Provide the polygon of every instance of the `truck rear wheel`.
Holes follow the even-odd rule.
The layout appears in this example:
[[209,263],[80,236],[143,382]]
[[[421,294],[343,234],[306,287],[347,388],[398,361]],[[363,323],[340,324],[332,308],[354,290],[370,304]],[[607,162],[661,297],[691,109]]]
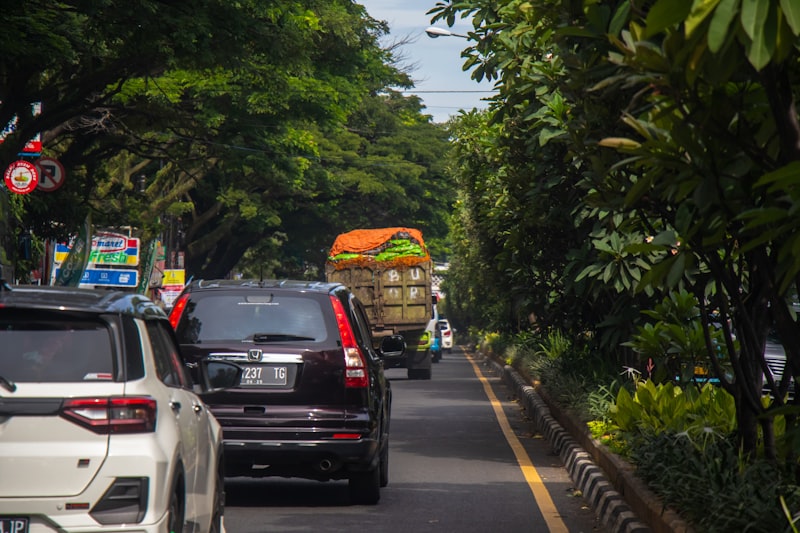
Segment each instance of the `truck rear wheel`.
[[426,369],[408,369],[408,380],[430,380],[432,373],[430,368]]

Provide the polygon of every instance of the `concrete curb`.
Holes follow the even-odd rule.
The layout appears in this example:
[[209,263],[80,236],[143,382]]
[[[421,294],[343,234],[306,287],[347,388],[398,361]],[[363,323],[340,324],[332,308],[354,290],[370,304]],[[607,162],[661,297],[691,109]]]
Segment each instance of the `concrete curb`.
[[493,367],[519,399],[531,419],[535,429],[543,435],[563,461],[571,478],[599,519],[601,523],[613,533],[652,533],[651,529],[637,517],[622,495],[616,491],[603,470],[595,464],[591,457],[552,416],[549,407],[523,377],[510,366],[502,366],[487,356],[484,361]]

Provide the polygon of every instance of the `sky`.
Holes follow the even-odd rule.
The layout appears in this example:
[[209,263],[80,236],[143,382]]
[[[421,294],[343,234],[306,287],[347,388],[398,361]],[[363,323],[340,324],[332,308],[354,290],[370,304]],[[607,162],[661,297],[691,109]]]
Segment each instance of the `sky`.
[[[479,84],[470,78],[470,73],[462,70],[464,59],[460,57],[461,51],[467,47],[467,40],[454,36],[431,38],[425,33],[425,29],[431,26],[431,16],[425,13],[435,6],[436,0],[357,0],[373,18],[387,22],[390,28],[390,34],[385,40],[384,45],[403,39],[411,42],[402,46],[400,52],[404,58],[401,66],[414,66],[410,74],[416,85],[409,93],[418,95],[426,106],[425,113],[433,116],[434,122],[445,122],[452,115],[457,115],[460,109],[469,110],[474,108],[485,109],[488,104],[480,99],[491,96],[492,83],[484,81]],[[468,20],[457,20],[451,29],[443,21],[434,25],[464,35],[473,28]]]

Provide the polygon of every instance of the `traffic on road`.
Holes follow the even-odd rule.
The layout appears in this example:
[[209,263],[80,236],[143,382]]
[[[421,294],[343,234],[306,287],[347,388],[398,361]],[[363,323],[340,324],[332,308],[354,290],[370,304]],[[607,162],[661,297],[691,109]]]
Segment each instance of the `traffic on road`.
[[[503,531],[604,532],[549,443],[537,433],[492,366],[459,347],[443,354],[429,379],[414,379],[405,368],[384,369],[382,359],[405,345],[400,337],[386,336],[375,351],[362,305],[343,285],[234,281],[191,285],[177,302],[172,318],[146,298],[121,292],[76,288],[6,286],[0,293],[3,350],[0,359],[0,472],[12,472],[16,483],[5,485],[0,497],[0,532],[128,531],[131,525],[148,532],[260,533],[267,531],[493,531],[500,523]],[[211,326],[224,316],[231,320],[220,330]],[[258,330],[231,337],[237,326]],[[269,369],[283,368],[278,384]]]
[[[320,482],[288,478],[253,479],[238,477],[226,479],[226,527],[228,532],[257,533],[268,531],[326,532],[355,530],[391,532],[423,531],[605,532],[546,440],[532,431],[530,423],[492,368],[458,346],[435,366],[432,380],[409,380],[402,368],[385,371],[393,392],[389,479],[377,507],[351,504],[346,482]],[[503,425],[511,429],[512,441],[503,434]]]

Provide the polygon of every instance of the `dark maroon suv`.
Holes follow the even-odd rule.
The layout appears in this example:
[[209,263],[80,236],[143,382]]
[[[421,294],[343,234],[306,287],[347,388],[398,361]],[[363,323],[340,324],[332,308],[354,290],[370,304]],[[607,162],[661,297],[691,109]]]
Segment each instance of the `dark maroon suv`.
[[353,503],[376,504],[380,498],[380,488],[388,484],[391,389],[383,373],[383,355],[397,356],[406,348],[401,336],[384,338],[378,350],[374,349],[368,322],[361,302],[341,284],[297,281],[217,280],[191,282],[176,301],[169,317],[189,365],[207,359],[235,362],[244,369],[240,387],[202,396],[223,427],[226,476],[272,476],[297,477],[321,480],[348,479]]

